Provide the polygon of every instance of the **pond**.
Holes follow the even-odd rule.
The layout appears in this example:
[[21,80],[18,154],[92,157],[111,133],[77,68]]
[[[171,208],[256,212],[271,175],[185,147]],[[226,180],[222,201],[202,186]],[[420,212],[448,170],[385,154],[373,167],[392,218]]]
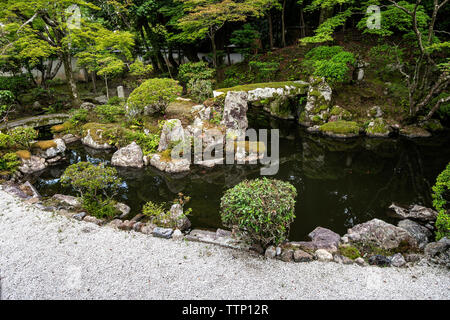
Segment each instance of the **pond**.
[[[331,229],[343,235],[350,226],[375,218],[391,221],[387,215],[387,208],[393,202],[406,205],[414,203],[431,206],[431,188],[437,176],[450,160],[450,134],[445,134],[428,139],[410,140],[401,138],[391,139],[360,138],[342,141],[309,134],[293,121],[276,120],[260,112],[249,112],[249,127],[254,129],[265,128],[280,128],[280,169],[275,178],[290,182],[297,188],[298,194],[296,201],[296,218],[291,227],[289,240],[306,240],[308,233],[318,226]],[[225,190],[245,179],[257,178],[260,174],[259,165],[224,165],[209,169],[192,165],[191,172],[179,175],[165,174],[152,167],[141,169],[117,169],[123,181],[122,190],[117,199],[129,205],[132,209],[132,214],[138,214],[146,201],[163,202],[171,202],[179,192],[191,197],[189,205],[193,210],[190,219],[194,228],[213,229],[222,227],[219,214],[220,200]],[[60,187],[59,178],[68,165],[81,161],[88,161],[93,163],[110,162],[112,154],[87,148],[78,143],[69,146],[67,153],[67,161],[30,178],[42,196],[51,196],[57,193],[74,194],[72,190]]]

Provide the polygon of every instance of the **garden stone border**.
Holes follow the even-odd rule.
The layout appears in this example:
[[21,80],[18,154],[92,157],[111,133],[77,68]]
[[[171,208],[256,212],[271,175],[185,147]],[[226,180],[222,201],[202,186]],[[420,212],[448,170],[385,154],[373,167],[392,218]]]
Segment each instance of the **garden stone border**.
[[[23,191],[16,185],[0,184],[0,189],[29,204],[46,211],[51,211],[69,218],[96,224],[100,226],[106,226],[125,231],[136,231],[151,236],[169,239],[176,241],[193,241],[222,246],[227,248],[251,251],[255,249],[235,236],[234,232],[220,229],[213,231],[194,229],[184,233],[177,229],[161,228],[149,223],[144,223],[140,221],[144,216],[138,215],[130,220],[121,220],[116,218],[110,221],[102,220],[89,215],[84,212],[76,212],[71,209],[66,209],[51,207],[46,207],[42,204],[41,197],[33,192],[32,196]],[[267,259],[276,259],[286,262],[307,262],[315,260],[345,264],[356,264],[364,267],[369,264],[361,256],[353,260],[340,254],[339,250],[332,248],[324,249],[320,247],[325,240],[318,232],[323,234],[327,237],[331,237],[333,243],[335,233],[329,229],[318,227],[309,234],[312,241],[288,242],[276,247],[272,246],[265,250],[264,255]],[[423,264],[433,264],[442,265],[442,261],[436,259],[437,248],[448,255],[450,248],[450,241],[444,237],[443,241],[428,243],[429,248],[434,248],[431,254],[427,254],[427,248],[425,248],[425,255],[414,253],[402,255],[398,253],[390,257],[373,255],[366,258],[370,264],[382,266],[407,267],[416,263]],[[344,236],[337,242],[342,246],[346,246],[349,239]],[[324,244],[325,248],[329,246],[329,242]]]

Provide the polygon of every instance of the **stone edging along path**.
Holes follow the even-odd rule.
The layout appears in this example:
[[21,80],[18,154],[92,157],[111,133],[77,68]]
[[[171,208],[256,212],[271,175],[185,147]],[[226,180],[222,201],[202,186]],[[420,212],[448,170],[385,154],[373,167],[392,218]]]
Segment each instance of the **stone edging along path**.
[[[159,227],[151,223],[146,223],[141,221],[144,217],[141,213],[130,220],[120,220],[127,216],[130,211],[126,205],[118,203],[118,208],[123,214],[108,222],[88,215],[81,211],[81,206],[78,198],[62,195],[54,195],[51,200],[58,202],[57,206],[48,206],[30,183],[27,182],[20,186],[8,184],[0,185],[0,189],[11,194],[41,210],[53,212],[81,221],[93,223],[99,226],[108,226],[120,230],[133,231],[160,238],[199,242],[248,251],[260,251],[266,258],[281,260],[285,262],[310,262],[316,260],[324,262],[333,262],[347,265],[356,264],[362,266],[370,265],[401,267],[409,267],[416,264],[425,265],[433,263],[450,266],[450,241],[446,238],[436,242],[419,242],[419,239],[423,241],[423,234],[425,227],[407,218],[425,219],[429,226],[429,219],[435,219],[437,213],[430,209],[416,205],[407,209],[391,205],[394,216],[403,219],[398,228],[377,218],[349,229],[347,234],[342,237],[338,234],[326,228],[318,227],[309,234],[311,241],[287,242],[277,247],[270,247],[263,251],[259,248],[255,248],[242,241],[231,232],[226,230],[218,229],[214,232],[198,229],[190,230],[190,221],[185,217],[177,221],[178,229]],[[367,253],[362,252],[363,257],[353,255],[354,243],[377,245]],[[175,205],[170,209],[176,220],[184,215],[180,205]],[[427,236],[431,235],[429,230]]]

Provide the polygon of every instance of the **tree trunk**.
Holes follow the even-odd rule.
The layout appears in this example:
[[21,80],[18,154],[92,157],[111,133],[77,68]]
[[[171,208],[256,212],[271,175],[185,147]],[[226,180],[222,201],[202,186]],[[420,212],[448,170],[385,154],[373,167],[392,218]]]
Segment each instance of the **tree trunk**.
[[74,78],[70,59],[70,55],[66,53],[61,53],[60,58],[63,62],[65,72],[66,80],[68,84],[71,95],[73,105],[77,106],[81,104],[78,93],[76,82]]
[[214,68],[217,68],[217,50],[215,42],[215,34],[210,34],[211,44],[212,44],[213,58],[213,64]]
[[282,17],[281,21],[282,27],[282,47],[286,47],[286,36],[285,34],[286,32],[285,27],[286,29],[285,22],[285,16],[286,0],[283,1],[282,13]]
[[170,63],[175,70],[179,69],[178,68],[178,64],[174,58],[173,55],[173,49],[170,47],[169,46],[168,53],[168,58]]
[[306,36],[306,27],[304,18],[303,5],[301,5],[300,8],[300,34],[301,38],[307,37]]
[[94,94],[97,94],[96,77],[96,76],[95,72],[91,72],[91,79],[93,87]]
[[109,99],[109,89],[108,84],[107,75],[105,75],[105,79],[106,91],[106,95],[108,101]]
[[273,24],[271,12],[269,10],[268,14],[268,18],[269,32],[269,49],[272,50],[273,48],[274,41],[273,32]]
[[331,17],[331,16],[333,12],[333,8],[332,7],[328,7],[326,8],[321,8],[319,19],[319,25],[320,25],[326,20]]

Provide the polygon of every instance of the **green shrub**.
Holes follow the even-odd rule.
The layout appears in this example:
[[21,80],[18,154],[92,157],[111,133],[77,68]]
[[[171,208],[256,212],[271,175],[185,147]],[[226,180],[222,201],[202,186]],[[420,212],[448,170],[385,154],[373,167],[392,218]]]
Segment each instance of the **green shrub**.
[[199,79],[204,80],[213,79],[215,75],[215,70],[208,67],[208,63],[204,62],[189,62],[179,66],[178,77],[179,81],[184,84],[188,84],[190,80],[194,79],[195,80]]
[[15,153],[7,153],[0,156],[0,171],[14,173],[20,165],[20,161],[18,157]]
[[95,108],[95,111],[102,121],[112,123],[117,121],[119,116],[121,116],[125,114],[125,110],[122,106],[116,105],[112,105],[109,104],[105,105],[100,105]]
[[145,78],[150,76],[153,72],[154,71],[152,65],[145,65],[142,60],[136,59],[134,63],[133,63],[129,66],[130,74],[133,76],[140,78]]
[[[150,222],[156,225],[161,227],[172,228],[176,228],[179,220],[185,218],[191,213],[191,209],[183,210],[183,215],[176,217],[172,216],[170,209],[167,203],[163,203],[157,204],[149,200],[143,207],[142,212],[144,216],[148,217]],[[190,201],[190,197],[187,197],[180,193],[177,199],[174,200],[174,203],[179,204],[184,208],[185,204]]]
[[119,106],[120,105],[124,104],[124,102],[125,102],[123,98],[119,98],[118,96],[114,96],[110,98],[109,99],[107,103],[107,105]]
[[264,248],[271,244],[277,245],[286,240],[289,232],[290,225],[295,218],[294,208],[295,206],[296,189],[289,183],[277,180],[270,180],[266,178],[261,179],[247,180],[240,183],[231,189],[227,190],[221,200],[221,216],[223,224],[228,227],[237,226],[240,231],[254,244],[260,245]]
[[75,126],[84,123],[86,123],[88,119],[89,111],[85,109],[76,109],[71,111],[71,117],[69,121]]
[[7,149],[11,147],[14,143],[14,142],[10,135],[6,134],[0,132],[0,149]]
[[199,103],[201,103],[207,99],[213,97],[213,88],[212,81],[210,80],[195,79],[191,79],[188,84],[187,86],[188,94],[192,97]]
[[238,48],[236,51],[244,55],[246,59],[254,50],[258,48],[256,40],[260,38],[260,34],[252,25],[247,23],[242,26],[242,29],[234,30],[229,41]]
[[141,113],[145,111],[150,113],[161,112],[165,111],[169,103],[173,101],[181,94],[182,88],[179,86],[177,81],[166,78],[155,78],[153,79],[147,80],[132,92],[128,100],[128,108],[131,110],[137,110]]
[[436,230],[436,239],[438,240],[444,237],[450,237],[450,218],[448,213],[450,200],[450,162],[442,173],[440,173],[436,180],[436,184],[432,188],[433,205],[438,212],[438,216],[435,224]]
[[88,211],[88,213],[99,218],[112,217],[116,212],[112,208],[114,204],[113,198],[117,193],[122,182],[118,176],[115,168],[105,167],[102,165],[97,166],[87,162],[79,162],[68,167],[61,177],[61,184],[64,186],[71,186],[79,194],[83,201],[83,208]]
[[27,76],[11,76],[13,77],[5,76],[0,76],[0,90],[6,90],[10,91],[17,96],[17,94],[30,87],[30,82]]
[[350,80],[351,68],[357,62],[353,54],[353,53],[345,51],[341,46],[320,46],[310,50],[305,56],[303,64],[306,73],[316,76],[325,78],[328,82],[333,83],[344,82]]
[[8,133],[12,140],[16,148],[21,149],[28,149],[31,147],[31,143],[38,137],[38,130],[37,132],[34,128],[24,127],[17,127],[13,129]]
[[350,246],[340,246],[339,249],[339,253],[343,256],[344,256],[353,260],[361,256],[360,252],[356,247]]
[[146,134],[144,132],[134,131],[128,131],[126,134],[126,139],[130,142],[134,141],[141,147],[144,154],[145,155],[156,153],[159,145],[160,139],[160,135],[159,133],[153,134],[152,133]]
[[258,81],[268,81],[272,78],[273,78],[275,73],[278,71],[280,64],[277,62],[267,62],[253,61],[249,61],[250,71],[256,73],[255,80]]

